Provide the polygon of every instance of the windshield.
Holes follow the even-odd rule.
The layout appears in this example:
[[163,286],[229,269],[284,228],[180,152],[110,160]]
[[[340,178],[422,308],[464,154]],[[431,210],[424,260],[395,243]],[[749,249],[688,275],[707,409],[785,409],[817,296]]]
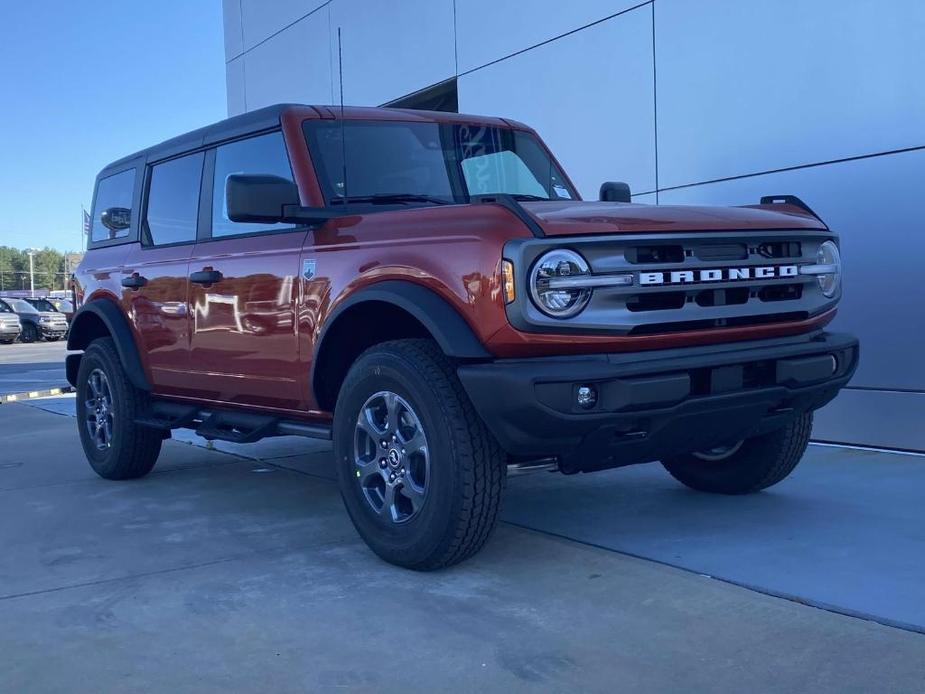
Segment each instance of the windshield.
[[27,300],[27,302],[34,306],[37,310],[41,311],[50,312],[58,312],[56,307],[49,301],[44,299],[34,299],[32,300]]
[[58,311],[67,313],[73,311],[73,307],[70,301],[66,300],[57,300],[52,302]]
[[[574,199],[578,196],[537,138],[528,133],[510,129],[471,125],[375,121],[308,121],[303,126],[326,204],[334,205],[346,202],[391,202],[386,198],[405,197],[393,202],[427,202],[440,203],[467,202],[470,196],[505,193],[528,199],[555,200]],[[344,179],[344,155],[346,151],[346,185]]]
[[10,298],[5,300],[16,313],[38,313],[38,310],[30,304],[24,300]]

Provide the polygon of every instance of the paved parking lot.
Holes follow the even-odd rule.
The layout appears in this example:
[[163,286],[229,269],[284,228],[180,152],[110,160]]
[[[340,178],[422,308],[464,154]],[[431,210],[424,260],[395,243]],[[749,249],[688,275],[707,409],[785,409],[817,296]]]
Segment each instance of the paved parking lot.
[[0,395],[25,392],[33,390],[50,388],[66,385],[64,362],[66,351],[66,340],[55,342],[39,342],[27,344],[17,343],[9,345],[0,345]]
[[208,449],[182,441],[167,442],[156,470],[144,480],[118,483],[100,480],[90,471],[78,447],[72,397],[0,406],[0,660],[0,691],[423,690],[736,691],[925,692],[924,543],[925,458],[815,447],[791,480],[764,494],[738,499],[703,496],[679,487],[654,465],[572,478],[542,473],[511,479],[503,521],[487,549],[470,562],[436,574],[417,574],[385,565],[364,548],[349,523],[332,480],[327,446],[300,439],[273,439],[251,447]]

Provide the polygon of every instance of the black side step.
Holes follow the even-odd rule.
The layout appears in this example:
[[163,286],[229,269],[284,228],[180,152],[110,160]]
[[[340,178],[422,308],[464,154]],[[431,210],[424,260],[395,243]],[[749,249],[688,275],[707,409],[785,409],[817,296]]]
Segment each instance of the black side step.
[[223,440],[238,443],[252,443],[268,436],[274,436],[279,419],[267,416],[243,413],[233,413],[222,411],[215,411],[208,415],[195,430],[196,434],[208,440]]
[[331,440],[331,425],[285,420],[275,416],[242,412],[233,410],[204,410],[187,404],[156,400],[151,403],[147,416],[136,419],[138,424],[166,431],[178,428],[193,429],[199,435],[208,440],[222,440],[237,443],[251,443],[267,437],[290,435],[327,440]]

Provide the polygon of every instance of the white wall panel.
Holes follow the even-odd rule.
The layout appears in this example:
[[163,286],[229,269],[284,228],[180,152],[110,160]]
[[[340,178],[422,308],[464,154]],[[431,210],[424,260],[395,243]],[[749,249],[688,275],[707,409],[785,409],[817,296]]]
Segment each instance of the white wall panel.
[[325,0],[240,0],[242,21],[244,25],[244,49],[249,50],[257,44],[277,32],[325,4]]
[[921,79],[925,25],[925,2],[865,0],[749,0],[743,3],[726,0],[659,0],[655,3],[658,95],[659,176],[662,187],[678,185],[925,144],[925,80]]
[[226,87],[227,109],[229,116],[237,115],[243,113],[247,110],[246,106],[245,87],[245,56],[242,55],[226,63]]
[[925,429],[922,425],[925,420],[925,393],[906,393],[845,389],[830,404],[815,413],[812,437],[818,440],[921,451],[925,451]]
[[654,121],[650,8],[644,7],[459,77],[459,111],[514,118],[534,127],[548,144],[586,199],[596,199],[600,184],[607,179],[627,181],[633,190],[643,191],[655,188]]
[[371,2],[367,0],[336,0],[333,4],[332,34],[335,42],[338,25],[342,28],[344,89],[345,102],[351,105],[375,106],[455,76],[453,13],[453,0],[403,0],[399,2]]
[[224,38],[225,60],[227,62],[240,55],[243,51],[243,46],[242,25],[240,7],[240,0],[223,0],[223,32]]
[[620,12],[639,4],[639,0],[582,0],[576,3],[559,0],[532,0],[528,3],[493,0],[456,0],[456,19],[458,70],[464,72],[481,66]]
[[248,111],[279,102],[328,103],[333,102],[333,74],[329,6],[326,6],[245,54],[246,64],[245,68],[247,105]]
[[808,203],[841,238],[845,293],[833,327],[856,334],[861,340],[861,363],[852,385],[878,388],[925,390],[925,314],[921,264],[925,240],[925,216],[922,211],[922,182],[925,178],[925,151],[911,152],[734,180],[660,193],[660,204],[750,204],[769,194],[796,194]]

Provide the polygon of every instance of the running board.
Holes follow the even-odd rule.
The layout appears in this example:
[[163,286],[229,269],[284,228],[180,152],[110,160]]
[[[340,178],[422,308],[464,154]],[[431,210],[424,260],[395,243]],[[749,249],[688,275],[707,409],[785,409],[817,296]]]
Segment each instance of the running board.
[[193,406],[167,401],[152,401],[146,416],[136,419],[139,425],[166,431],[178,428],[193,429],[196,434],[208,440],[221,440],[236,443],[252,443],[268,437],[279,436],[297,436],[327,440],[331,440],[331,426],[284,419],[270,415],[247,413],[231,410],[206,410]]
[[520,461],[507,464],[507,476],[518,476],[525,475],[537,472],[559,472],[558,462],[556,458],[543,458],[539,459]]

